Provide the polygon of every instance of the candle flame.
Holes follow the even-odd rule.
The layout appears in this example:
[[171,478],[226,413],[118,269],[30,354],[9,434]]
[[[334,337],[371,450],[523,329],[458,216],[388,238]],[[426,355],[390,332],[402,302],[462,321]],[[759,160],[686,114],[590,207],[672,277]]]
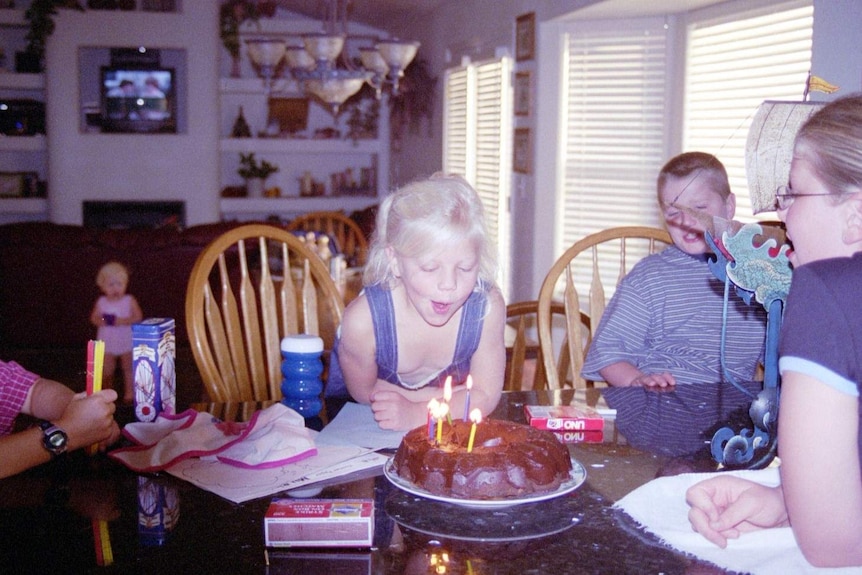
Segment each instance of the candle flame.
[[435,414],[437,407],[439,404],[438,400],[435,398],[433,398],[429,401],[428,406],[428,410],[431,412],[432,416]]
[[472,388],[473,384],[472,376],[468,374],[465,384],[466,385],[466,389],[469,390]]
[[470,421],[477,424],[481,422],[482,418],[482,416],[481,412],[479,408],[474,408],[470,413]]
[[447,404],[451,400],[452,396],[452,377],[447,375],[444,385],[444,395],[443,393],[444,400]]
[[437,417],[441,419],[445,417],[449,412],[449,405],[446,403],[440,403],[438,407],[438,415]]

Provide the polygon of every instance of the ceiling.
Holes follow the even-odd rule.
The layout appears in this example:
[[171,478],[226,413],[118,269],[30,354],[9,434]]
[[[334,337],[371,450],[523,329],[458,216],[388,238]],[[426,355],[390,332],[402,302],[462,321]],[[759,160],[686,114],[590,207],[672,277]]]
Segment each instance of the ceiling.
[[[384,30],[392,26],[398,27],[401,22],[418,20],[448,0],[348,0],[348,20],[376,27]],[[276,0],[279,6],[292,12],[305,15],[318,20],[326,20],[328,13],[328,8],[334,0]]]
[[[348,4],[348,16],[349,20],[385,29],[398,26],[406,21],[417,21],[440,6],[452,0],[346,0]],[[726,0],[604,0],[577,11],[573,17],[596,19],[600,18],[639,17],[686,12],[692,10],[719,3]],[[289,11],[305,15],[318,20],[327,19],[328,7],[334,0],[276,0],[280,6]],[[470,0],[455,0],[461,2]]]

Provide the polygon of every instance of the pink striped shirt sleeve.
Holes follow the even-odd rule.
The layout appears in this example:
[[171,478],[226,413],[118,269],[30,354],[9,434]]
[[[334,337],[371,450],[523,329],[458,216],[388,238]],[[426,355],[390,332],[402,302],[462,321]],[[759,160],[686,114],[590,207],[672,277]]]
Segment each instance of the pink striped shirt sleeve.
[[26,370],[15,362],[0,362],[0,436],[8,434],[11,430],[15,420],[24,404],[29,390],[39,378],[39,376]]

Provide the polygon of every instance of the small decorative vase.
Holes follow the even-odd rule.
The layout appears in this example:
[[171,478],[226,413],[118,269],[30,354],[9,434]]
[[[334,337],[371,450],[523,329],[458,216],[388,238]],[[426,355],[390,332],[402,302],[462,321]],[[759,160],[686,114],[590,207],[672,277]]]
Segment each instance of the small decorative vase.
[[248,198],[262,198],[264,194],[262,193],[264,192],[265,180],[261,178],[250,178],[246,180],[246,190]]

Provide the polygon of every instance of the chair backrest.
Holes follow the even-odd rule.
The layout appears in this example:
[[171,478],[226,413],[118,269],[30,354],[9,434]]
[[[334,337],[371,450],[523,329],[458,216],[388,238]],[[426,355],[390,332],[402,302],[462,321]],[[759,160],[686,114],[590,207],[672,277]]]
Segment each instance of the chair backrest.
[[290,232],[270,225],[252,224],[234,228],[212,241],[198,257],[190,275],[186,295],[186,324],[194,358],[211,400],[218,402],[281,399],[280,342],[285,335],[304,333],[322,336],[325,350],[332,350],[335,331],[341,320],[344,304],[327,268],[318,257]]
[[340,253],[345,254],[349,267],[363,267],[367,260],[368,242],[362,230],[357,223],[343,213],[336,211],[315,211],[298,216],[287,225],[288,231],[312,231],[325,233],[336,241]]
[[[583,327],[585,320],[590,327],[589,337],[597,329],[606,304],[606,283],[614,288],[636,262],[646,255],[658,252],[671,243],[670,235],[663,229],[639,226],[628,226],[607,229],[590,235],[576,242],[560,256],[547,273],[539,293],[538,310],[539,341],[545,375],[550,389],[559,389],[570,381],[575,388],[589,385],[580,375],[589,339],[583,337]],[[556,302],[561,302],[566,312],[565,344],[559,355],[559,362],[555,357],[551,307]],[[589,288],[588,306],[581,301],[575,284],[580,280]]]
[[[545,389],[547,385],[538,337],[538,300],[529,300],[507,304],[506,367],[504,389],[508,391],[517,391],[533,389]],[[552,325],[562,325],[565,320],[565,308],[561,302],[552,302],[550,309]],[[582,319],[585,323],[585,337],[589,336],[589,319],[582,313]],[[555,353],[560,353],[558,348]]]

